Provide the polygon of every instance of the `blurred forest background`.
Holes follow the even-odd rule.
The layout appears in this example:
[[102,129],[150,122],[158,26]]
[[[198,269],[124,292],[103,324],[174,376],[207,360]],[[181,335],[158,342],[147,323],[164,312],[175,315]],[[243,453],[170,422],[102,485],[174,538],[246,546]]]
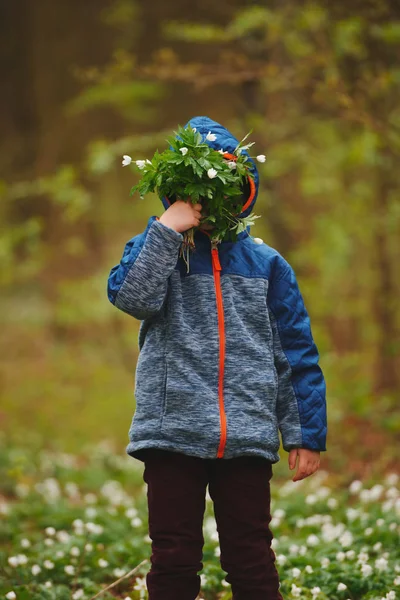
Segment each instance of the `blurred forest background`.
[[[321,453],[321,466],[333,472],[362,475],[398,469],[400,365],[399,357],[400,225],[400,4],[394,0],[272,0],[265,2],[248,0],[188,1],[77,0],[0,2],[1,87],[0,114],[2,151],[0,156],[1,274],[1,425],[9,440],[20,444],[40,441],[43,446],[78,452],[86,442],[112,439],[123,455],[134,408],[133,392],[139,322],[118,311],[107,301],[106,286],[110,268],[119,262],[125,242],[145,228],[149,216],[163,213],[161,201],[152,195],[143,200],[128,196],[135,176],[121,165],[122,153],[143,159],[166,147],[165,137],[194,115],[207,115],[229,127],[239,139],[252,127],[256,153],[266,153],[268,162],[260,166],[261,192],[254,211],[262,216],[250,232],[279,250],[294,267],[308,309],[327,382],[328,420],[327,453]],[[288,478],[287,454],[281,449],[280,474]]]

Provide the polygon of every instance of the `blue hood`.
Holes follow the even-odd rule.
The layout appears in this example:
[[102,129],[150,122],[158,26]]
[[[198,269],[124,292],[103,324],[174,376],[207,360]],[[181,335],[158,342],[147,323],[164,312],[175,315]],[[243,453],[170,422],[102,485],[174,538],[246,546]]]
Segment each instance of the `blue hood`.
[[[219,123],[205,116],[198,116],[189,120],[185,127],[189,125],[205,137],[210,132],[216,135],[216,140],[212,142],[204,139],[210,147],[216,150],[222,149],[226,152],[233,153],[239,141],[232,133]],[[238,216],[242,218],[250,215],[253,210],[257,199],[259,187],[259,177],[257,167],[253,159],[251,159],[251,165],[250,170],[253,175],[253,179],[255,188],[247,202],[243,205],[245,208]],[[170,203],[166,197],[162,197],[161,200],[165,209],[169,209]],[[244,154],[249,155],[248,151],[244,151]],[[245,229],[249,232],[250,226]]]

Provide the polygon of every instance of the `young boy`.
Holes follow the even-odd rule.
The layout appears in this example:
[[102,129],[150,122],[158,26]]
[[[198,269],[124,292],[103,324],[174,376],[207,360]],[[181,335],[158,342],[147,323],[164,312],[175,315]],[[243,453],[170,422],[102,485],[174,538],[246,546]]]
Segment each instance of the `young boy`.
[[[150,600],[195,600],[200,590],[199,572],[202,568],[203,524],[207,484],[213,501],[221,552],[220,560],[235,600],[282,600],[270,527],[270,485],[273,464],[279,462],[280,430],[284,449],[289,453],[289,466],[292,470],[300,459],[294,481],[307,477],[319,468],[321,451],[326,451],[326,386],[306,309],[292,268],[279,252],[249,234],[249,227],[239,234],[236,242],[223,241],[216,246],[211,243],[212,225],[201,225],[202,205],[180,200],[173,202],[164,197],[162,201],[165,211],[160,218],[152,215],[144,232],[133,237],[126,245],[121,262],[112,269],[108,281],[108,298],[116,307],[141,321],[135,385],[136,409],[129,432],[128,454],[144,462],[144,479],[148,486],[149,533],[152,540],[151,569],[146,578]],[[221,125],[206,117],[197,117],[188,122],[202,134],[214,133],[217,140],[208,142],[214,149],[232,153],[238,143],[237,139]],[[259,181],[256,165],[251,161],[253,178],[249,180],[240,218],[252,213],[257,198]],[[196,226],[195,238],[196,251],[191,254],[189,273],[179,251],[184,231]]]

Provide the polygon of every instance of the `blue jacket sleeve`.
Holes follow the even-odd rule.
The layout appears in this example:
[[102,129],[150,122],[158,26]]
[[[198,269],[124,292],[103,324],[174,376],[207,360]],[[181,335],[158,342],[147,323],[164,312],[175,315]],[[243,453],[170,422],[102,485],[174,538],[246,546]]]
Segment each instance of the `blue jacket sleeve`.
[[275,258],[268,290],[268,309],[273,333],[274,351],[274,359],[278,377],[277,416],[284,449],[289,452],[292,448],[304,448],[320,451],[326,451],[327,422],[326,395],[326,385],[323,373],[318,363],[319,355],[311,330],[310,320],[296,278],[294,270],[279,253]]
[[111,303],[124,312],[140,320],[153,316],[161,309],[166,296],[169,277],[177,264],[179,247],[183,239],[183,235],[161,223],[156,216],[152,216],[149,220],[145,231],[129,240],[125,246],[120,263],[112,268],[108,278],[108,298]]

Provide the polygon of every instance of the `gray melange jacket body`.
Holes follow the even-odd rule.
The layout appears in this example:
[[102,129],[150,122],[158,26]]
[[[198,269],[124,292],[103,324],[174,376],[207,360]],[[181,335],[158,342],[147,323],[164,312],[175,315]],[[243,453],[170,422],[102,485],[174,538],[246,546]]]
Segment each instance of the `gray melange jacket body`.
[[[230,458],[242,455],[262,456],[274,463],[279,462],[280,430],[284,449],[304,448],[326,451],[326,389],[324,377],[318,362],[319,354],[312,336],[309,317],[292,268],[278,251],[249,234],[249,227],[239,235],[235,243],[223,241],[212,251],[209,235],[197,229],[195,237],[196,251],[191,254],[189,273],[179,251],[184,236],[160,222],[156,216],[151,216],[145,230],[128,241],[119,264],[112,268],[108,280],[108,299],[119,309],[141,321],[139,333],[139,354],[135,376],[136,408],[129,431],[128,454],[142,461],[141,449],[161,448],[203,458]],[[232,152],[238,141],[225,128],[204,116],[190,121],[202,133],[215,132],[218,138],[211,146]],[[258,176],[254,165],[255,192],[245,205],[241,216],[249,215],[254,207],[258,190]],[[163,206],[168,209],[169,201],[162,197]]]

